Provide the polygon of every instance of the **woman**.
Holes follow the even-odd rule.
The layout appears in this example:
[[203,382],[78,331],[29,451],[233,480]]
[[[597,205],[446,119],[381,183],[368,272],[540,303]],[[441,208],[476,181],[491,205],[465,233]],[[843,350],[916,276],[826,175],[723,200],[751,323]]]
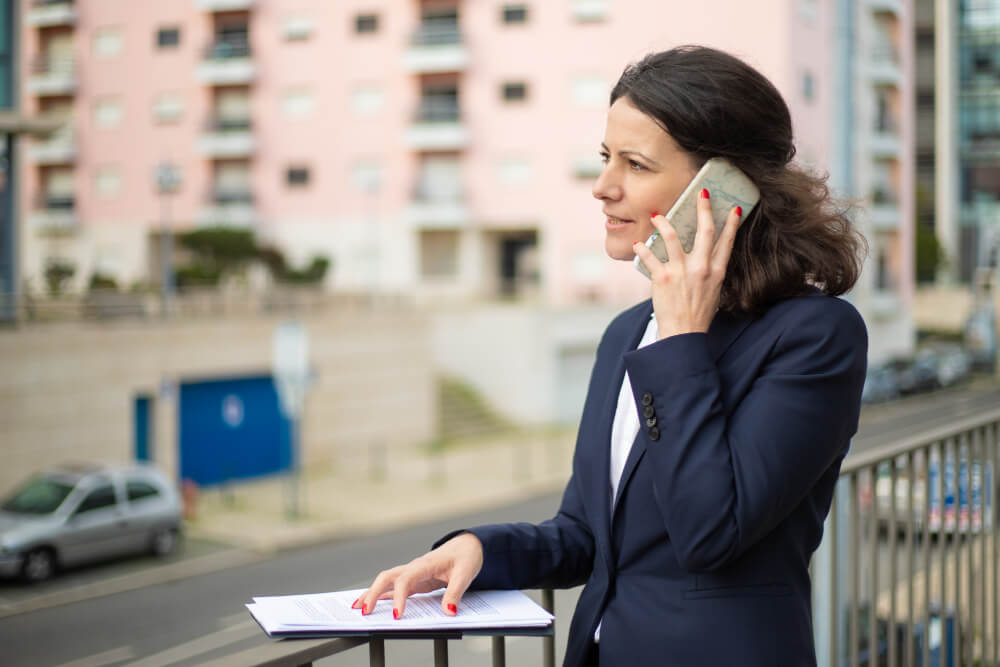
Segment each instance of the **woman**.
[[[638,256],[651,273],[651,298],[617,316],[600,342],[579,430],[571,477],[557,515],[544,523],[483,526],[447,535],[430,553],[380,574],[355,605],[367,614],[379,598],[392,598],[395,615],[403,615],[407,595],[447,586],[442,605],[453,615],[466,588],[567,587],[585,583],[569,631],[565,665],[814,665],[808,561],[819,543],[841,463],[857,427],[867,351],[867,332],[855,308],[838,298],[856,282],[865,245],[844,212],[833,205],[823,181],[789,164],[795,152],[788,109],[774,86],[746,63],[719,51],[700,47],[682,47],[649,56],[626,69],[612,92],[602,153],[606,164],[593,189],[606,217],[606,254],[624,262]],[[707,158],[725,157],[753,179],[762,196],[754,211],[733,210],[716,241],[707,191],[700,193],[697,241],[686,256],[675,232],[658,213],[668,209]],[[642,243],[655,228],[663,236],[670,260],[662,265]]]

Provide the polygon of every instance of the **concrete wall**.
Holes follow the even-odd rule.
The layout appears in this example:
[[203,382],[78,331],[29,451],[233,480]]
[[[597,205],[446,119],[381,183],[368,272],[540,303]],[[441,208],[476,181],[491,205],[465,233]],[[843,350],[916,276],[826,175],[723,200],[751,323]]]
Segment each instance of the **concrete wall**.
[[[0,490],[4,490],[44,465],[68,461],[128,462],[133,456],[133,402],[137,393],[153,396],[152,423],[155,461],[173,475],[178,470],[178,384],[185,381],[269,373],[275,317],[243,318],[158,322],[52,324],[0,332],[0,447],[4,464],[0,469]],[[392,447],[414,446],[435,437],[437,406],[427,320],[422,315],[405,311],[368,312],[356,311],[323,313],[300,318],[308,331],[312,362],[318,376],[307,400],[303,421],[301,458],[304,464],[321,463],[336,464],[338,455],[376,442]]]

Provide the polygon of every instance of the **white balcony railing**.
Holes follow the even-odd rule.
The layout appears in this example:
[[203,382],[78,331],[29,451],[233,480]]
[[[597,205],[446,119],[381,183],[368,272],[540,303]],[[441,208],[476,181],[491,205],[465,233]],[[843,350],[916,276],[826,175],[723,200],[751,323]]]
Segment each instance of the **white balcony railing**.
[[251,83],[255,75],[255,68],[248,43],[241,40],[224,40],[211,44],[206,51],[205,57],[199,65],[197,74],[200,81],[212,85],[243,85]]
[[204,11],[215,12],[249,10],[255,5],[255,0],[197,0],[197,6]]
[[31,71],[27,84],[28,91],[36,95],[64,95],[73,94],[76,89],[76,77],[74,63],[71,57],[57,57],[44,53],[35,58],[32,64]]
[[75,142],[71,133],[57,133],[49,138],[37,141],[27,149],[27,157],[29,162],[40,165],[55,165],[72,163],[76,157],[76,149]]
[[439,201],[427,200],[413,200],[404,211],[404,221],[413,228],[456,229],[468,226],[469,220],[469,215],[466,205],[460,200],[443,200]]
[[44,27],[74,25],[77,17],[74,0],[36,0],[25,14],[25,20],[28,25],[39,27]]
[[897,203],[891,202],[880,202],[871,204],[868,211],[868,216],[875,231],[880,231],[884,232],[898,230],[901,212]]
[[896,49],[890,44],[880,43],[873,46],[870,58],[867,65],[870,79],[877,85],[900,85],[902,74]]
[[75,198],[71,195],[43,195],[38,198],[34,209],[29,216],[29,226],[42,234],[61,234],[73,232],[77,229],[77,218],[75,210]]
[[209,124],[205,132],[199,139],[198,147],[201,154],[211,158],[244,158],[252,156],[256,148],[255,141],[249,120],[237,121],[221,119],[213,119]]
[[420,27],[414,36],[410,46],[405,53],[403,59],[403,68],[410,73],[434,73],[463,71],[468,65],[468,52],[462,42],[461,34],[456,23],[446,22],[428,22]]
[[223,189],[212,192],[205,206],[200,209],[196,216],[196,223],[201,226],[227,226],[244,228],[255,226],[257,219],[257,215],[252,192],[248,189]]
[[897,16],[902,12],[902,0],[866,0],[871,11],[876,12],[880,12],[891,13]]
[[870,151],[872,156],[878,158],[895,158],[899,156],[901,148],[901,144],[899,136],[892,132],[874,132],[870,138]]

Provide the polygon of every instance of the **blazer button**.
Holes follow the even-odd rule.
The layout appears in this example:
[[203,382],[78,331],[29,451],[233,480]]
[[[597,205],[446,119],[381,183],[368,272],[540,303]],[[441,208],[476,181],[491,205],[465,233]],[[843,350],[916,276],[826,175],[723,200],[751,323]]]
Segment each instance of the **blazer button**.
[[641,397],[641,402],[643,406],[649,406],[652,404],[653,398],[652,394],[649,392],[644,392]]
[[655,416],[647,419],[646,420],[646,426],[650,428],[652,428],[656,426],[657,422],[657,418]]
[[648,405],[643,408],[643,413],[644,417],[649,418],[655,416],[655,409],[650,405]]
[[650,439],[655,441],[659,439],[660,433],[657,427],[653,426],[648,430],[648,434]]

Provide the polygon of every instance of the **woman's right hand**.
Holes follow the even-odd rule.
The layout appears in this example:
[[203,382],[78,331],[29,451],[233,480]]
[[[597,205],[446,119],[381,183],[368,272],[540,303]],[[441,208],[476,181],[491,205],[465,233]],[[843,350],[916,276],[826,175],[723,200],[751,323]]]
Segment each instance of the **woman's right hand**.
[[393,618],[402,618],[405,611],[406,598],[413,594],[428,592],[446,587],[442,602],[442,608],[445,614],[455,617],[460,599],[480,570],[483,563],[483,548],[478,538],[470,533],[462,533],[444,543],[437,548],[405,564],[381,572],[366,591],[353,603],[353,608],[361,609],[363,614],[369,614],[374,610],[376,602],[381,599],[393,599]]

